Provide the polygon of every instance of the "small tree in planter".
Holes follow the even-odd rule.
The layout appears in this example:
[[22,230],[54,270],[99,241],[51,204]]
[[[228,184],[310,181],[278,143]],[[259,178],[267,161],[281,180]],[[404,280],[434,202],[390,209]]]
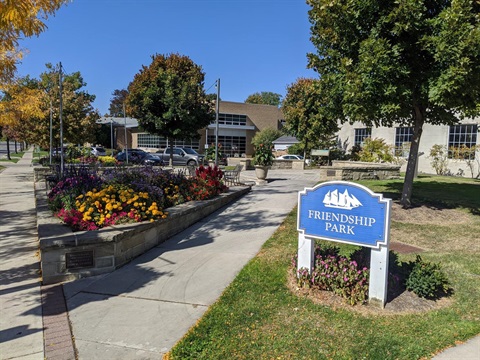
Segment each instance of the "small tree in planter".
[[255,151],[253,159],[255,167],[256,175],[259,180],[265,180],[268,172],[269,167],[273,164],[274,157],[272,152],[271,147],[264,144],[260,144],[255,147]]

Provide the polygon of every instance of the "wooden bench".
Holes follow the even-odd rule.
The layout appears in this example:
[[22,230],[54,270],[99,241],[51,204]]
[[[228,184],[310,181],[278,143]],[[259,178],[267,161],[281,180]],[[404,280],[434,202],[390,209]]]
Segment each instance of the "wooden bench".
[[224,180],[227,185],[240,185],[240,173],[243,168],[243,165],[239,164],[237,164],[234,170],[224,170]]

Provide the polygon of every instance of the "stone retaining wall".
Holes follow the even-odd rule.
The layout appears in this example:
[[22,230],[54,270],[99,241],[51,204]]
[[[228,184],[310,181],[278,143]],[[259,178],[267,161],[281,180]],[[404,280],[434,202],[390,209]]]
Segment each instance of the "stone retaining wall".
[[[300,160],[279,160],[275,159],[272,164],[271,169],[283,169],[304,170],[304,162]],[[252,170],[255,168],[252,164],[252,158],[228,158],[228,166],[234,166],[238,164],[242,164],[244,170]]]
[[76,279],[111,272],[188,227],[250,191],[250,187],[232,187],[229,191],[210,200],[191,202],[167,209],[169,216],[165,219],[149,222],[111,226],[95,231],[84,231],[74,232],[58,219],[53,217],[47,205],[45,183],[42,179],[38,178],[35,187],[37,206],[37,224],[40,247],[41,264],[43,284],[48,284]]
[[345,161],[333,161],[331,166],[320,167],[320,181],[331,181],[336,180],[351,181],[371,179],[385,180],[388,179],[395,179],[400,178],[400,165],[379,163]]

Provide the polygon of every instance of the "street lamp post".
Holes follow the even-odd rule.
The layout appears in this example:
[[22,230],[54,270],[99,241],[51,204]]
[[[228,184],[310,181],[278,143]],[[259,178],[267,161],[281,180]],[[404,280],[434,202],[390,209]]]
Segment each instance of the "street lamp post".
[[126,162],[128,165],[128,144],[127,133],[126,120],[125,103],[123,103],[123,107],[124,121],[124,130],[125,144],[125,148]]
[[220,79],[218,79],[216,85],[217,89],[216,102],[216,118],[215,137],[215,166],[218,166],[218,143],[219,123],[219,112],[220,92]]
[[110,118],[110,122],[111,132],[111,154],[113,157],[113,151],[114,153],[113,148],[113,118]]

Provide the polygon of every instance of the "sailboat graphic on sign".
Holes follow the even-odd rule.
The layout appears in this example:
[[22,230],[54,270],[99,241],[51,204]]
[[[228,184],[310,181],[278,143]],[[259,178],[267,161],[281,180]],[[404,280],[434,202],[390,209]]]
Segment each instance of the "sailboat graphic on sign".
[[354,195],[350,195],[346,189],[343,193],[339,193],[338,188],[332,191],[328,191],[324,198],[323,202],[326,208],[327,207],[343,209],[351,210],[351,209],[356,207],[363,206],[360,202]]

